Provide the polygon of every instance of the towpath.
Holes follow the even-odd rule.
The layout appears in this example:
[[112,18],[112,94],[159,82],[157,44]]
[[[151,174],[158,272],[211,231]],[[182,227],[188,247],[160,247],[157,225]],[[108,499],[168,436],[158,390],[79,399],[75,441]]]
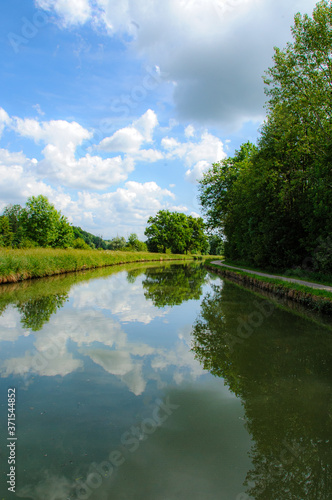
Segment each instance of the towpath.
[[247,269],[237,267],[224,264],[221,260],[217,260],[210,263],[223,267],[231,269],[243,271],[247,273],[254,274],[258,276],[266,277],[275,279],[279,279],[285,281],[298,284],[317,289],[325,290],[331,292],[332,292],[332,287],[326,285],[309,282],[292,278],[285,277],[283,276],[273,275]]

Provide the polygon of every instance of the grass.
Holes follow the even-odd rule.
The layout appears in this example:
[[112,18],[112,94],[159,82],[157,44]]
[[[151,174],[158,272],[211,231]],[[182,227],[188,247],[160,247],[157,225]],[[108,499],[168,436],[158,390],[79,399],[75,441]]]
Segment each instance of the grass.
[[[273,278],[269,278],[260,276],[255,274],[247,273],[243,271],[232,269],[228,269],[228,271],[233,272],[240,275],[245,276],[252,278],[275,285],[279,288],[289,289],[301,292],[307,294],[323,298],[327,298],[332,301],[332,293],[325,290],[316,289],[306,286]],[[221,270],[220,266],[210,263],[210,259],[206,261],[210,266]],[[230,265],[234,265],[228,262],[226,263]],[[257,271],[257,269],[252,269]]]
[[235,261],[227,260],[223,260],[224,264],[236,267],[240,267],[255,271],[264,273],[277,275],[283,277],[287,277],[301,280],[309,282],[332,286],[332,276],[312,271],[306,271],[300,268],[296,268],[287,270],[274,270],[267,268],[254,267],[251,265],[244,262]]
[[132,252],[67,249],[35,248],[31,249],[0,249],[0,283],[14,283],[25,279],[38,278],[74,271],[78,271],[95,268],[133,262],[160,261],[171,260],[185,260],[202,259],[206,256],[166,254],[161,254],[146,252]]

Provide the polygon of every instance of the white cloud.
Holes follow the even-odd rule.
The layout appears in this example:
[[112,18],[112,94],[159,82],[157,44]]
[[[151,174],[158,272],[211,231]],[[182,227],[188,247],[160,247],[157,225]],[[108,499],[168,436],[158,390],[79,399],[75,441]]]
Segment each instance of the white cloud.
[[[222,160],[227,156],[223,149],[223,144],[220,139],[205,131],[201,136],[199,142],[195,142],[189,141],[181,143],[174,138],[166,137],[162,139],[161,144],[166,151],[166,158],[173,159],[179,158],[184,160],[186,166],[189,167],[186,172],[185,176],[188,181],[193,183],[202,178],[203,173],[210,167],[212,163]],[[188,126],[185,132],[185,136],[191,135],[192,130],[190,129],[188,133]]]
[[157,183],[153,182],[140,183],[133,181],[128,181],[123,188],[117,188],[116,191],[102,194],[84,191],[78,193],[78,200],[67,205],[66,211],[66,215],[70,215],[77,225],[82,225],[87,230],[95,234],[102,234],[106,238],[114,237],[117,234],[124,235],[128,235],[132,232],[136,232],[140,238],[144,238],[143,234],[148,217],[155,214],[158,210],[171,206],[167,200],[172,200],[176,197],[170,190],[161,188]]
[[45,112],[43,112],[39,104],[37,103],[38,104],[31,106],[35,109],[36,109],[37,112],[39,116],[41,116],[45,115]]
[[36,5],[41,8],[48,11],[54,10],[61,18],[65,26],[70,25],[77,25],[85,23],[89,18],[92,11],[88,0],[77,0],[73,1],[67,0],[35,0]]
[[16,118],[13,125],[15,130],[22,136],[31,138],[38,143],[41,139],[45,144],[50,144],[64,151],[74,151],[78,145],[81,145],[84,140],[91,138],[92,133],[82,127],[81,125],[74,121],[70,122],[63,120],[52,120],[48,122],[41,122],[41,123],[34,119],[27,119]]
[[142,145],[146,143],[152,142],[152,138],[153,132],[158,123],[157,117],[154,111],[150,109],[138,119],[133,122],[132,125],[121,129],[115,132],[112,136],[104,138],[99,144],[98,148],[107,152],[114,152],[135,153],[139,151]]
[[1,199],[0,210],[10,203],[20,203],[30,196],[42,194],[51,197],[54,191],[52,188],[42,181],[36,175],[36,165],[37,161],[33,159],[28,159],[22,152],[16,153],[12,153],[5,149],[0,149],[0,193]]
[[0,138],[5,127],[9,125],[11,121],[9,116],[5,110],[1,107],[0,108]]
[[188,138],[193,137],[195,132],[195,128],[191,125],[188,125],[185,130],[185,136]]
[[33,139],[36,143],[43,142],[47,144],[42,151],[44,159],[39,162],[36,171],[40,178],[47,178],[57,182],[64,186],[80,188],[97,189],[104,189],[112,185],[117,184],[127,179],[129,173],[134,170],[134,162],[132,158],[118,156],[104,159],[99,156],[86,155],[76,160],[77,147],[82,145],[85,140],[92,138],[92,133],[76,122],[69,122],[62,120],[54,120],[41,123],[34,119],[27,119],[15,118],[13,129],[21,135]]
[[[278,0],[188,0],[147,0],[141,3],[134,0],[90,0],[90,7],[97,6],[88,17],[87,0],[83,9],[78,4],[77,15],[83,10],[80,23],[89,19],[100,29],[101,23],[113,35],[127,33],[131,38],[131,48],[161,70],[175,90],[173,96],[178,118],[208,124],[212,122],[228,130],[234,130],[247,121],[258,121],[264,114],[263,106],[265,99],[261,76],[270,64],[274,46],[284,46],[291,37],[289,28],[293,22],[294,14],[298,11],[311,13],[316,0]],[[53,0],[38,0],[40,6],[46,5],[46,9],[54,8],[67,24],[72,23],[76,0]],[[65,3],[67,7],[59,7]]]
[[101,149],[107,152],[118,151],[129,153],[135,152],[139,150],[144,141],[144,137],[142,135],[138,130],[133,127],[126,127],[117,131],[110,137],[104,138],[99,145],[99,149]]
[[153,132],[158,123],[157,115],[153,110],[149,109],[146,113],[143,114],[140,118],[133,122],[133,126],[141,133],[144,138],[145,142],[152,142],[152,138]]
[[204,173],[208,170],[211,165],[209,162],[203,160],[196,163],[192,169],[187,170],[185,175],[187,180],[192,183],[196,183],[198,181],[202,179]]

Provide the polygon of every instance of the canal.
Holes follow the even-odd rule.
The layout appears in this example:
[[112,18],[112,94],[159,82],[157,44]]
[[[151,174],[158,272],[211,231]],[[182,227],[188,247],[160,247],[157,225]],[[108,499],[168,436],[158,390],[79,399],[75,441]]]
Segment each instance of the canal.
[[[0,290],[0,380],[1,480],[0,499],[25,498],[35,500],[248,500],[323,500],[332,499],[332,327],[326,319],[263,297],[210,273],[200,264],[149,263],[128,265],[2,286]],[[15,401],[9,408],[8,390]],[[9,435],[8,416],[14,434]]]

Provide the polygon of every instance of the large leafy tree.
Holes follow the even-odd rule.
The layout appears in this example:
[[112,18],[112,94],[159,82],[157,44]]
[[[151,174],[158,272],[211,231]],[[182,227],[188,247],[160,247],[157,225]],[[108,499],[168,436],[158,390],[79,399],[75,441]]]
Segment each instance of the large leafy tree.
[[282,106],[286,108],[289,115],[294,116],[302,127],[301,135],[315,136],[312,146],[317,154],[325,154],[326,141],[331,141],[332,98],[332,62],[331,58],[332,44],[332,5],[331,1],[325,0],[318,2],[311,18],[307,15],[295,14],[294,25],[291,29],[294,41],[287,44],[285,51],[275,47],[274,64],[266,73],[266,93],[269,97],[268,110],[273,114],[276,108]]
[[[318,246],[327,245],[332,231],[332,206],[331,202],[332,172],[332,1],[324,1],[318,3],[311,18],[307,15],[296,14],[292,34],[294,40],[283,50],[275,47],[274,64],[267,71],[265,77],[268,117],[262,129],[257,148],[247,143],[233,157],[213,165],[200,182],[200,199],[207,218],[207,224],[211,229],[220,231],[226,238],[225,256],[248,261],[267,267],[284,268],[301,265],[309,260],[318,261],[315,257]],[[319,267],[324,272],[332,272],[331,258]]]
[[160,210],[155,216],[148,219],[148,226],[144,232],[148,239],[147,242],[148,249],[153,252],[165,252],[169,249],[173,253],[177,253],[181,254],[191,252],[200,252],[205,253],[208,249],[208,244],[207,237],[204,232],[204,221],[200,218],[196,218],[177,212],[171,212],[167,210]]
[[36,197],[32,196],[28,200],[25,207],[20,214],[19,221],[23,229],[24,236],[35,242],[40,246],[66,247],[70,246],[73,240],[73,231],[66,218],[58,211],[54,207],[45,196],[41,195]]

